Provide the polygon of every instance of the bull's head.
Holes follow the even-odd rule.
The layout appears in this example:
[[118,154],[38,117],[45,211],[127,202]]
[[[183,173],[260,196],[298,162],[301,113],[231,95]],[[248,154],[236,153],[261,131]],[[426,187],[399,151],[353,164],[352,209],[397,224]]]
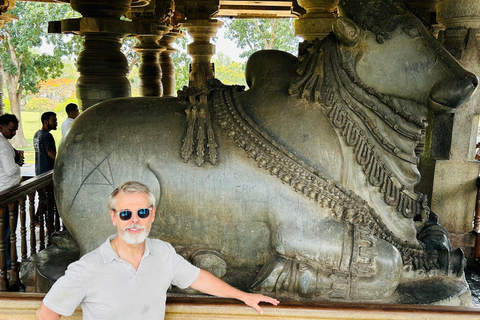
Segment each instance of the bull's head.
[[401,1],[395,0],[342,0],[339,4],[341,16],[334,24],[334,32],[337,38],[341,41],[346,52],[355,62],[355,70],[357,75],[365,85],[385,94],[415,101],[428,107],[432,110],[438,112],[445,112],[463,105],[472,95],[478,84],[477,77],[463,68],[445,49],[424,26],[421,21],[408,11]]

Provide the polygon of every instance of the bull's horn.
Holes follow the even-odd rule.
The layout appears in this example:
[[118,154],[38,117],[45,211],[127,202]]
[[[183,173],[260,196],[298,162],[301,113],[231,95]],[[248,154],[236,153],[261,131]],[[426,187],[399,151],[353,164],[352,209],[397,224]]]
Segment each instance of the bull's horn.
[[357,24],[352,20],[348,18],[344,17],[340,17],[335,19],[333,23],[333,31],[335,35],[344,45],[353,47],[357,44],[360,38],[361,34],[361,30]]

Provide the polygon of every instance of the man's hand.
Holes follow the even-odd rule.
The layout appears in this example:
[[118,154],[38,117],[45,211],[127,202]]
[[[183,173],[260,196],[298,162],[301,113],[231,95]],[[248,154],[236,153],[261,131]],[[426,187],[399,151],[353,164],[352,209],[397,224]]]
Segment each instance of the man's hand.
[[15,164],[16,162],[19,166],[23,166],[24,162],[25,162],[24,155],[23,151],[15,150]]
[[264,302],[269,303],[275,306],[277,306],[280,302],[276,299],[266,296],[259,294],[255,294],[245,293],[246,296],[242,300],[246,305],[251,307],[256,310],[259,314],[263,314],[263,310],[262,309],[259,305],[260,302]]

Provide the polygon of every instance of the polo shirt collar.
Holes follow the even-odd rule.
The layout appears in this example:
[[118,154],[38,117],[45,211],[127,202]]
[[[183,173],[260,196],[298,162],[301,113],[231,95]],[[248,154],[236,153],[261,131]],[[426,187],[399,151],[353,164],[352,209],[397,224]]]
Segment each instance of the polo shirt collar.
[[[110,263],[114,260],[121,260],[113,249],[111,245],[111,241],[119,234],[115,234],[108,237],[104,244],[100,246],[99,250],[104,263]],[[147,238],[145,241],[145,251],[143,256],[142,259],[149,255],[153,255],[152,251],[150,249],[151,244],[150,246],[151,239]]]

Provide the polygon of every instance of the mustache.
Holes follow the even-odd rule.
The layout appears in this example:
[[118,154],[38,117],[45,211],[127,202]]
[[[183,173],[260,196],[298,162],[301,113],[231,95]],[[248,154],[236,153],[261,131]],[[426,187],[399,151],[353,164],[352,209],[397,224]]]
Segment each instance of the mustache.
[[143,231],[147,230],[145,229],[147,228],[137,223],[133,223],[125,227],[124,228],[123,230],[124,232],[129,230],[132,229],[138,229]]

